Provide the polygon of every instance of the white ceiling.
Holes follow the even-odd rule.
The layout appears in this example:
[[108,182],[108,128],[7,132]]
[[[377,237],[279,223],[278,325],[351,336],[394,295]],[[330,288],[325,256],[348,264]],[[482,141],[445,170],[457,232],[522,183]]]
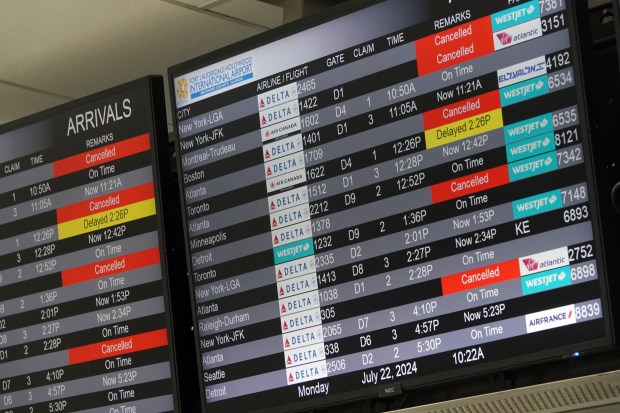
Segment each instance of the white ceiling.
[[[282,24],[283,12],[282,2],[249,0],[0,0],[0,125],[42,110],[150,74],[165,75],[168,67]],[[168,123],[171,130],[170,116]]]

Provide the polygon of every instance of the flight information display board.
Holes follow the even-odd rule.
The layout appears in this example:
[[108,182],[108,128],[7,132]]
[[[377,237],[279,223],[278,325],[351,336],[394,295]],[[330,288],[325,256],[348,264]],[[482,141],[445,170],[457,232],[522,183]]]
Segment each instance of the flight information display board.
[[505,1],[393,0],[351,8],[269,34],[169,69],[174,92],[178,155],[204,403],[207,412],[297,410],[356,398],[377,396],[421,384],[556,357],[610,345],[611,335],[580,62],[576,2],[563,0]]
[[162,78],[146,78],[4,126],[0,130],[0,397],[3,413],[70,412],[109,413],[176,412],[176,382],[174,370],[160,201],[161,197],[157,171],[155,107],[164,108]]

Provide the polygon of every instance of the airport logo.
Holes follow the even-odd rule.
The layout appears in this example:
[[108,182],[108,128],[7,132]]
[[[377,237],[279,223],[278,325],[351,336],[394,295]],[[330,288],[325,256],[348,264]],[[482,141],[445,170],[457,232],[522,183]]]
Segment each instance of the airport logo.
[[276,231],[272,231],[272,241],[273,247],[281,246],[297,241],[301,239],[312,237],[312,230],[310,222],[306,221],[301,223],[289,226]]
[[569,264],[568,249],[567,247],[562,247],[557,249],[547,251],[520,258],[519,257],[520,272],[521,276],[529,275],[541,271],[549,270],[565,266]]
[[312,273],[315,278],[317,276],[314,274],[315,268],[315,262],[314,257],[306,257],[291,261],[281,264],[275,265],[275,272],[277,281],[304,275],[310,273]]
[[278,298],[282,299],[310,291],[315,291],[318,287],[315,273],[310,273],[303,276],[297,277],[289,280],[278,282],[277,286],[278,292]]
[[281,317],[281,328],[283,333],[291,332],[304,329],[308,327],[313,327],[321,324],[321,318],[319,309],[311,309],[309,310]]
[[287,368],[294,367],[300,365],[314,362],[318,361],[325,360],[325,351],[323,343],[319,343],[313,345],[298,349],[288,350],[284,352],[284,358]]
[[309,208],[307,204],[303,204],[296,207],[294,207],[281,211],[275,213],[270,215],[271,225],[272,230],[295,224],[305,221],[310,220],[310,213]]
[[305,293],[296,295],[283,299],[279,300],[280,316],[290,315],[311,309],[320,307],[319,294],[317,290]]
[[298,152],[303,150],[303,143],[301,134],[297,134],[295,135],[284,139],[278,140],[263,147],[263,153],[264,161],[269,161],[280,158],[287,155]]
[[524,23],[505,29],[499,32],[494,33],[494,45],[496,51],[531,40],[532,39],[542,36],[542,28],[540,19],[534,19]]
[[292,100],[296,100],[298,96],[297,91],[297,83],[293,83],[261,94],[257,96],[258,106],[259,111],[266,110],[281,104]]
[[[268,178],[266,182],[267,188],[267,192],[269,193],[280,190],[302,183],[306,183],[306,174],[304,169],[298,169],[298,170],[287,173],[283,175],[272,178]],[[306,190],[304,186],[304,190]]]
[[287,120],[299,116],[299,109],[297,101],[292,101],[269,109],[264,111],[259,112],[260,128],[266,128],[270,126]]
[[177,80],[176,85],[177,98],[180,100],[185,100],[188,98],[189,94],[189,86],[188,81],[186,77],[181,77]]
[[535,313],[526,314],[525,317],[527,333],[532,333],[569,325],[576,324],[575,307],[573,304],[564,306]]
[[266,178],[271,178],[279,176],[291,171],[297,170],[301,168],[305,168],[304,153],[297,153],[285,157],[274,160],[264,164]]
[[500,88],[507,86],[526,80],[543,75],[547,73],[546,61],[544,55],[536,58],[502,69],[497,72],[498,82]]
[[312,363],[306,364],[299,366],[286,369],[287,380],[287,384],[292,385],[304,382],[319,379],[327,377],[327,370],[326,363],[324,360]]
[[300,131],[301,127],[300,119],[301,118],[298,117],[267,127],[261,129],[262,142],[265,142]]
[[287,333],[282,335],[283,343],[283,347],[285,351],[301,347],[318,343],[323,343],[322,326],[321,325],[315,327],[309,328],[299,331]]

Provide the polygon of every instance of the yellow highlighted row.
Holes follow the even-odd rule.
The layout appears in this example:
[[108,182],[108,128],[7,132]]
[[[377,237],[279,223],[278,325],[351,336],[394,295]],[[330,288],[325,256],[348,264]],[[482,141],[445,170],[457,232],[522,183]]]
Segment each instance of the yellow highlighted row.
[[427,149],[433,148],[478,135],[503,127],[503,120],[502,109],[500,108],[494,110],[462,120],[444,125],[437,128],[426,130],[425,135]]
[[83,234],[132,221],[154,215],[156,212],[155,200],[152,198],[147,200],[138,202],[114,209],[58,224],[58,236],[60,240]]

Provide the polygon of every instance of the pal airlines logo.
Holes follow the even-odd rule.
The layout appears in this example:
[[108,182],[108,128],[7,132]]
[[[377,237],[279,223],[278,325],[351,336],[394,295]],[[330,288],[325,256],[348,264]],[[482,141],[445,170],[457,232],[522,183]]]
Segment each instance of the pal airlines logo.
[[497,33],[496,35],[498,39],[503,46],[509,45],[512,41],[512,36],[507,33],[503,32],[499,32],[501,33]]
[[176,90],[178,99],[183,100],[187,99],[189,95],[189,87],[188,82],[186,77],[182,77],[177,80],[176,85]]

